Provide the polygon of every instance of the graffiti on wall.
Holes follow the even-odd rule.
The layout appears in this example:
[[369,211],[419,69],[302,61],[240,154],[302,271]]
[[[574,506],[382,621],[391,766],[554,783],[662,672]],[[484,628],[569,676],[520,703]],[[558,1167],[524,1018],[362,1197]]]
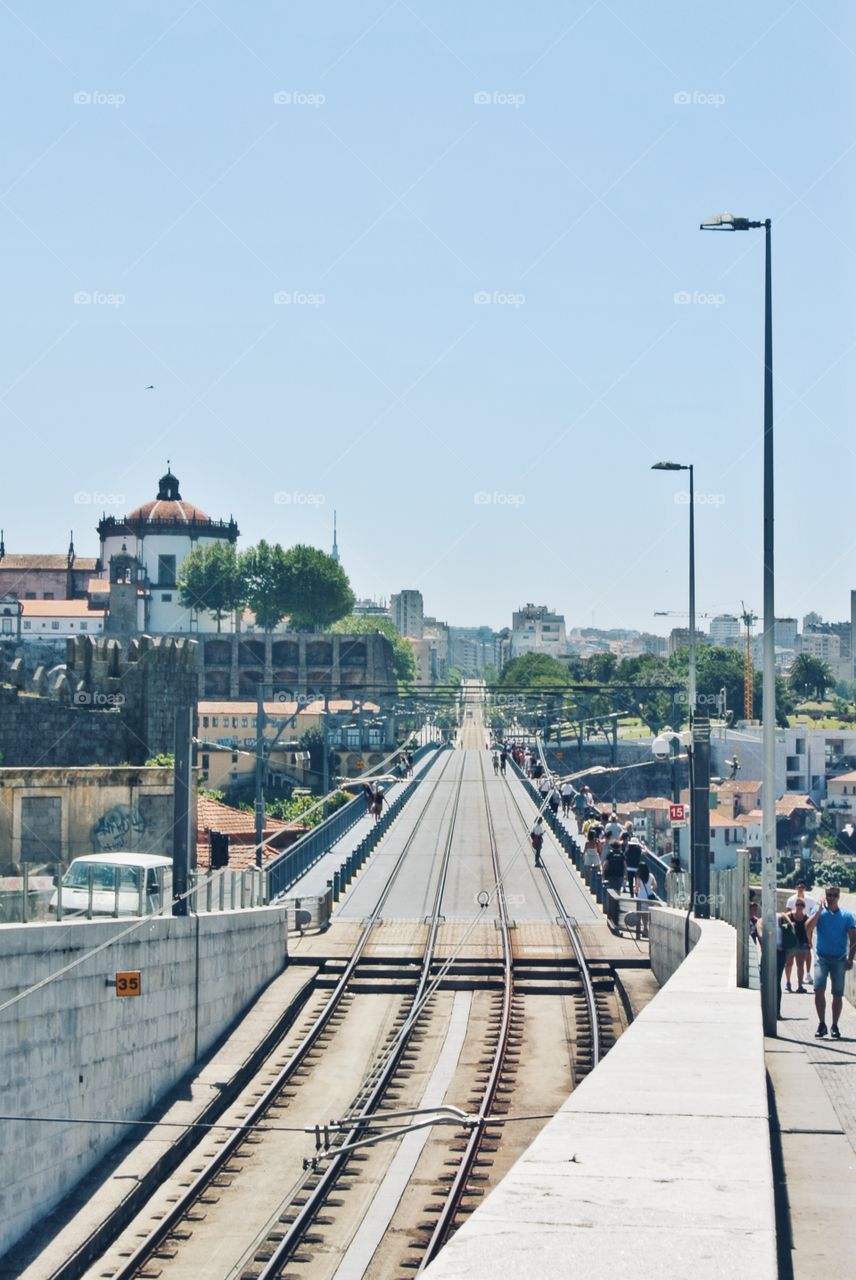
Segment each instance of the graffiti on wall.
[[109,852],[134,849],[146,831],[146,823],[138,807],[125,804],[117,804],[110,807],[92,827],[91,838],[94,850],[100,852]]

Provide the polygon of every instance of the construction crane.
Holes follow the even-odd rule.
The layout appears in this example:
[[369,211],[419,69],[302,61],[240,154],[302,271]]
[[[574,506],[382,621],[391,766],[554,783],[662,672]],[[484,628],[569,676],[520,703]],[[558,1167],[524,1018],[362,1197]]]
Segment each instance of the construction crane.
[[741,600],[741,619],[746,629],[745,634],[744,663],[744,716],[747,721],[753,719],[754,705],[754,664],[752,656],[752,626],[758,618],[754,611],[746,609],[745,604]]

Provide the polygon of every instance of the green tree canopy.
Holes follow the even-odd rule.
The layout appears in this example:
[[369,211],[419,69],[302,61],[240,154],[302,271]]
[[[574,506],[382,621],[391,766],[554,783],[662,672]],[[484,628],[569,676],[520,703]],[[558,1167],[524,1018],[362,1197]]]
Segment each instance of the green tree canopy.
[[382,617],[349,614],[333,623],[330,630],[335,633],[343,634],[366,635],[379,632],[391,641],[393,649],[393,664],[396,680],[401,684],[411,684],[415,678],[415,663],[411,646],[402,638],[391,619]]
[[564,666],[549,655],[538,653],[528,653],[513,659],[503,668],[498,687],[505,691],[518,689],[522,690],[551,688],[556,689],[569,687],[570,681]]
[[826,689],[834,684],[834,678],[828,664],[824,661],[806,654],[799,654],[792,665],[789,678],[790,687],[802,698],[807,698],[813,694],[817,699],[823,701]]
[[246,602],[255,615],[257,623],[266,631],[272,630],[288,613],[288,601],[287,588],[290,577],[285,561],[285,552],[279,544],[270,544],[262,539],[257,545],[244,551],[239,558],[240,571]]
[[206,546],[199,546],[182,562],[178,583],[180,598],[183,608],[209,612],[215,616],[219,633],[223,615],[234,611],[244,604],[244,586],[235,547],[232,543],[216,541]]
[[355,598],[346,573],[330,555],[310,546],[298,544],[288,550],[283,557],[285,611],[293,628],[314,629],[332,624],[349,614],[353,607]]

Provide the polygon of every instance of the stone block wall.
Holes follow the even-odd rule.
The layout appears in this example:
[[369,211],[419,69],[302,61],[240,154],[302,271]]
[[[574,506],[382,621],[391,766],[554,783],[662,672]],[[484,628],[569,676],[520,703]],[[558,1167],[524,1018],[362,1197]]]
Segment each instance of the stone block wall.
[[65,661],[49,667],[43,663],[33,666],[25,646],[12,658],[7,648],[0,647],[0,749],[3,764],[12,766],[114,764],[143,764],[147,758],[174,750],[176,711],[194,707],[198,685],[198,648],[194,639],[144,636],[124,647],[114,638],[75,637],[66,642]]
[[[0,1181],[0,1255],[12,1246],[82,1178],[122,1136],[123,1129],[62,1122],[89,1117],[122,1121],[142,1118],[212,1046],[286,963],[287,911],[283,907],[189,917],[21,926],[0,924],[0,1005],[77,960],[74,968],[0,1012],[0,1079],[4,1081],[3,1110],[9,1116],[57,1116],[57,1121],[0,1120],[0,1149],[4,1153]],[[119,998],[108,982],[125,970],[140,970],[143,988],[140,997]],[[114,944],[94,954],[96,947],[112,939]]]

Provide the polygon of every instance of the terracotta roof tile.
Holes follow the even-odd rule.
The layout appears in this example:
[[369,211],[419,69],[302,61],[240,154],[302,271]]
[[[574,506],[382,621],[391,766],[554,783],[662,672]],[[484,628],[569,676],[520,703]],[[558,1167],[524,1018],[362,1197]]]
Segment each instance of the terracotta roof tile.
[[23,617],[45,617],[102,618],[106,615],[103,609],[90,609],[86,600],[23,600]]

